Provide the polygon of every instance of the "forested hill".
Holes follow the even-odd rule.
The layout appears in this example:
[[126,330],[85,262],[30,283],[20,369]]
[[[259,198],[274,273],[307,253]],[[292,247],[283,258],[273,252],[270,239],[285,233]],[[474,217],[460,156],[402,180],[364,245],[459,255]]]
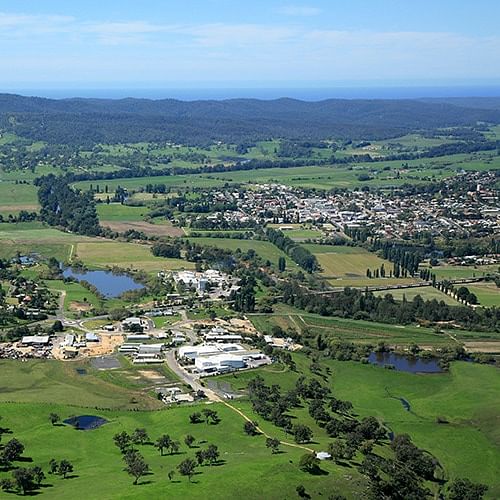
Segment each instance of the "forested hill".
[[449,97],[447,98],[425,98],[420,101],[433,104],[439,103],[446,104],[468,108],[500,111],[500,97]]
[[57,100],[6,94],[0,94],[0,128],[28,138],[56,143],[81,144],[147,141],[173,141],[190,144],[202,144],[218,140],[237,143],[274,137],[310,139],[338,138],[343,139],[377,139],[393,137],[415,130],[451,126],[473,125],[478,121],[500,123],[500,110],[466,108],[446,103],[411,100],[346,100],[334,99],[316,102],[307,102],[286,98],[274,100],[239,99],[217,101],[193,101],[133,99],[86,99],[78,98]]

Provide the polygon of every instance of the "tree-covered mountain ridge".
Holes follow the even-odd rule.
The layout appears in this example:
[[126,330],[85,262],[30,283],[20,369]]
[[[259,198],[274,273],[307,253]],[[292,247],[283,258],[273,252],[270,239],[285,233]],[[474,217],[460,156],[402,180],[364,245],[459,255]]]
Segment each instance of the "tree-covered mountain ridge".
[[310,102],[287,98],[272,100],[244,99],[181,101],[173,99],[152,100],[131,98],[119,99],[102,99],[86,98],[52,99],[0,93],[0,128],[30,139],[72,144],[107,142],[162,141],[167,140],[191,144],[219,141],[238,143],[269,138],[306,139],[380,139],[394,137],[412,131],[446,127],[473,126],[479,122],[500,123],[500,110],[465,107],[447,103],[416,100],[358,100],[332,99]]

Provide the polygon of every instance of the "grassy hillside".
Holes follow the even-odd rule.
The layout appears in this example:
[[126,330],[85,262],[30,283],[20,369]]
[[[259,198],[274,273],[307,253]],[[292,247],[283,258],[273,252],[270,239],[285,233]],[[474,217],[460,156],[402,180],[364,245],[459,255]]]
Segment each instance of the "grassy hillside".
[[[500,467],[500,434],[497,420],[500,413],[500,402],[497,396],[500,389],[500,372],[497,368],[461,362],[453,363],[449,373],[432,375],[418,375],[388,370],[379,367],[352,362],[324,361],[330,370],[330,376],[324,371],[321,377],[330,387],[336,396],[351,401],[360,416],[373,415],[379,418],[395,433],[408,433],[417,445],[427,450],[437,457],[445,470],[447,477],[468,477],[475,481],[482,481],[490,486],[488,498],[497,498],[500,494],[500,484],[497,473]],[[299,354],[294,357],[298,367],[297,372],[292,372],[285,368],[267,367],[257,371],[269,384],[277,384],[286,389],[292,388],[301,373],[309,372],[306,358]],[[257,373],[247,372],[220,377],[219,382],[229,383],[234,389],[244,389],[249,381]],[[321,440],[326,434],[311,420],[307,423],[313,427],[316,440]],[[411,404],[411,410],[407,412],[397,398],[404,398]],[[301,420],[307,419],[307,410],[298,409],[296,414],[301,416]],[[448,424],[437,423],[437,417],[447,420]]]

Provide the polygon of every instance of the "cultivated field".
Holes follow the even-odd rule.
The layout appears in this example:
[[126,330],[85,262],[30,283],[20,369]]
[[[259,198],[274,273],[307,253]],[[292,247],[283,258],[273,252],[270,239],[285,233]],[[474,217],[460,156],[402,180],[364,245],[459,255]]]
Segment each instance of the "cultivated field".
[[373,273],[383,265],[384,265],[387,277],[393,268],[393,264],[362,248],[358,247],[311,244],[305,244],[303,245],[315,255],[322,269],[322,276],[330,279],[329,283],[335,287],[358,286],[362,287],[369,286],[379,286],[410,283],[415,281],[411,279],[381,278],[367,278],[366,273],[369,268]]
[[109,228],[114,231],[121,233],[131,230],[142,232],[148,235],[166,236],[175,237],[182,236],[186,233],[180,228],[176,227],[169,223],[154,224],[146,221],[101,221],[101,226]]
[[104,240],[97,242],[93,242],[77,243],[74,256],[91,268],[103,268],[111,266],[117,266],[126,269],[135,269],[142,270],[149,272],[171,269],[187,269],[194,268],[194,264],[181,259],[168,259],[154,256],[150,250],[150,246],[141,244],[109,241]]
[[0,214],[4,215],[17,213],[22,210],[31,211],[38,211],[39,207],[37,195],[37,188],[30,184],[16,184],[12,182],[0,182]]

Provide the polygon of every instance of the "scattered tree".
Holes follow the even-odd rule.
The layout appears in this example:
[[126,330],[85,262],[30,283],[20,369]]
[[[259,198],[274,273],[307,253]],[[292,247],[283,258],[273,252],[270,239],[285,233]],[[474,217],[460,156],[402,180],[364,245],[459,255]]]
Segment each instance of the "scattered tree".
[[258,434],[257,427],[258,426],[257,422],[253,421],[245,421],[244,426],[244,432],[249,435],[252,436]]
[[56,413],[50,413],[49,418],[50,421],[53,426],[57,424],[60,420],[60,418],[58,414]]
[[299,468],[305,472],[312,473],[316,471],[319,467],[319,460],[314,453],[307,453],[302,455],[299,461]]
[[141,445],[145,444],[149,441],[149,437],[147,432],[146,429],[142,428],[136,428],[131,437],[132,442],[135,444],[141,444]]
[[196,462],[191,458],[187,458],[181,462],[177,467],[177,468],[179,472],[182,476],[187,476],[190,482],[193,475],[194,475],[196,466]]
[[58,462],[53,458],[52,458],[49,463],[49,474],[56,474],[58,470]]
[[63,476],[64,479],[66,479],[68,474],[73,472],[74,468],[72,464],[72,463],[65,459],[63,459],[59,464],[58,469],[58,473]]
[[301,424],[297,424],[293,426],[293,432],[295,441],[300,444],[309,442],[312,438],[312,431],[308,426]]
[[7,465],[11,464],[11,462],[16,461],[21,457],[24,451],[24,446],[21,442],[14,438],[13,438],[4,445],[2,452],[1,459],[3,463]]
[[125,469],[129,475],[133,476],[134,480],[133,484],[137,485],[140,478],[148,473],[150,469],[148,464],[145,461],[143,456],[139,452],[135,451],[128,451],[124,456],[125,463],[126,465]]
[[184,441],[186,445],[190,448],[191,448],[195,441],[195,437],[189,434],[185,436]]
[[193,412],[189,417],[190,423],[194,424],[202,422],[202,418],[201,413],[197,412]]
[[304,486],[303,485],[299,485],[296,487],[296,491],[299,497],[304,498],[308,497],[307,496],[306,490]]
[[115,444],[120,450],[123,454],[127,450],[131,443],[131,438],[129,434],[125,431],[122,431],[122,432],[115,434],[113,438]]
[[208,423],[216,424],[220,422],[220,420],[216,411],[209,408],[206,408],[202,410],[202,414],[203,414],[205,418],[205,422]]
[[22,491],[22,494],[25,495],[30,492],[36,489],[36,486],[33,469],[23,468],[18,468],[13,471],[12,474],[15,485],[18,490]]
[[34,480],[38,488],[41,484],[45,478],[46,477],[41,467],[40,466],[36,466],[32,468],[34,479]]
[[280,444],[281,444],[279,439],[275,438],[267,438],[266,441],[266,447],[271,449],[273,454],[274,454],[278,453]]

